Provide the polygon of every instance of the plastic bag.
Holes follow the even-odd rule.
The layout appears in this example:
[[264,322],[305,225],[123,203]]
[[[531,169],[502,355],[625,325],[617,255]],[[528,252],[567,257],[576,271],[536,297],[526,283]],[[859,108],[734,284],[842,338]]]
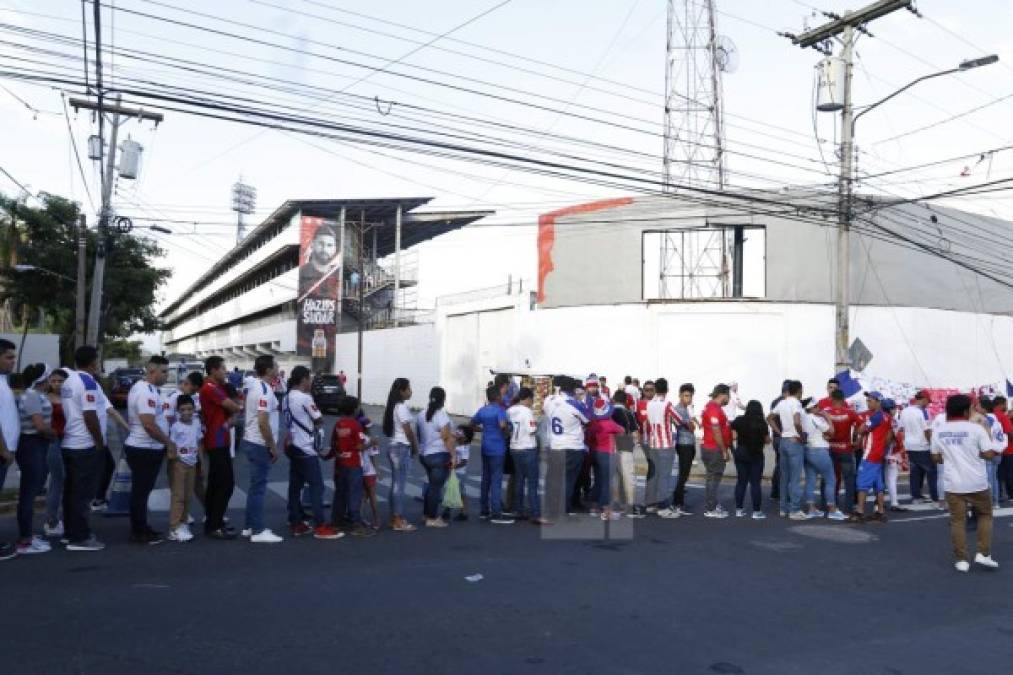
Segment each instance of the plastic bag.
[[456,472],[451,470],[450,475],[445,485],[443,497],[443,509],[461,509],[463,505],[461,494],[460,485]]

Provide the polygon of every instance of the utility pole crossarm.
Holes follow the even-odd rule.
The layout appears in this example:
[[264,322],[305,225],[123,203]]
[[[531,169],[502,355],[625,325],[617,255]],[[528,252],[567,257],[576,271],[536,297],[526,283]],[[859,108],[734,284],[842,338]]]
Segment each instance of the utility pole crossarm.
[[847,28],[857,28],[871,21],[889,14],[900,9],[912,9],[913,0],[879,0],[858,11],[850,12],[823,25],[805,32],[797,36],[785,33],[795,44],[803,48],[812,47],[840,34]]
[[[156,126],[164,120],[164,116],[160,113],[147,111],[142,108],[130,108],[122,106],[118,104],[111,104],[103,102],[101,106],[101,111],[117,114],[130,118],[136,118],[154,122]],[[68,100],[70,104],[75,110],[81,109],[98,111],[100,108],[99,104],[86,99],[72,98]]]

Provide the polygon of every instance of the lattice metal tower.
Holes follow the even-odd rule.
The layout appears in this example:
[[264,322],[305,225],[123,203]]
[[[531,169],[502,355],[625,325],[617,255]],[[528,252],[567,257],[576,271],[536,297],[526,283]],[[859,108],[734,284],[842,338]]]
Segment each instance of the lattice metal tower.
[[[721,74],[733,67],[734,48],[728,40],[719,37],[716,30],[714,0],[668,0],[663,171],[665,192],[677,193],[680,185],[720,190],[725,186]],[[659,294],[662,298],[728,297],[730,288],[729,264],[727,259],[728,243],[724,232],[702,231],[695,234],[672,232],[661,238]]]
[[249,215],[255,212],[256,206],[257,191],[255,187],[244,182],[242,176],[232,187],[232,210],[237,212],[237,224],[236,241],[237,245],[246,237],[246,224],[244,220],[244,215]]

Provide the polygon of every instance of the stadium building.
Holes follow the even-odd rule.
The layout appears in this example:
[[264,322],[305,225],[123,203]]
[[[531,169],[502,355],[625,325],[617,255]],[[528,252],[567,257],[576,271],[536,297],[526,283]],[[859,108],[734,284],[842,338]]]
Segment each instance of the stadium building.
[[203,358],[220,354],[232,365],[248,368],[259,354],[273,354],[283,370],[302,362],[318,372],[334,372],[335,335],[358,329],[360,315],[366,328],[394,327],[416,323],[413,289],[417,282],[417,268],[412,261],[411,247],[465,226],[493,213],[489,211],[421,211],[431,198],[396,199],[339,199],[287,201],[160,312],[164,327],[162,339],[164,350]]

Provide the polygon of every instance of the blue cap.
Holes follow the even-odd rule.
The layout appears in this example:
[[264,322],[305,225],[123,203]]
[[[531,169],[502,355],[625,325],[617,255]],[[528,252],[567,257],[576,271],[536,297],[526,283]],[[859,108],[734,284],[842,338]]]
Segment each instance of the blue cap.
[[883,398],[881,402],[881,408],[888,411],[896,408],[896,402],[891,398]]
[[880,392],[873,390],[874,391],[869,391],[865,393],[865,398],[871,398],[878,401],[882,402],[884,398]]

